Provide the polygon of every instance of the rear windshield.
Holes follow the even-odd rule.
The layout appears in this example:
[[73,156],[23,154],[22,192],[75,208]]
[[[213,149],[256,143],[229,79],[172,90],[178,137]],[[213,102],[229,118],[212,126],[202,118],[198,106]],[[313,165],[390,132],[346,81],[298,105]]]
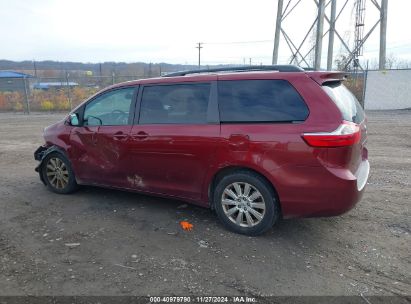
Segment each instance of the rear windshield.
[[344,120],[356,123],[361,123],[364,119],[364,112],[360,104],[356,98],[343,84],[339,83],[334,83],[332,84],[327,84],[323,86],[324,89],[338,107],[342,115]]

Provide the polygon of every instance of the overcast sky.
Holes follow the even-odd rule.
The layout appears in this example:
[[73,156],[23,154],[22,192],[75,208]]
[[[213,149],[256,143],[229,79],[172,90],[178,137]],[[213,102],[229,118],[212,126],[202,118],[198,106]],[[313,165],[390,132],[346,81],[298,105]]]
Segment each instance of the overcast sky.
[[[191,64],[196,64],[198,53],[195,47],[197,42],[203,42],[202,57],[202,64],[216,64],[223,63],[238,64],[251,61],[255,64],[271,64],[277,0],[271,0],[115,0],[0,0],[0,59],[19,60],[47,60],[93,62],[114,61],[141,62],[161,62]],[[410,22],[411,0],[389,0],[387,52],[399,58],[411,60],[411,43]],[[297,45],[315,18],[315,2],[310,0],[302,0],[300,5],[285,19],[283,27],[294,40]],[[354,37],[353,0],[349,0],[349,5],[336,24],[341,35],[352,45]],[[378,26],[364,48],[364,58],[370,59],[378,57]],[[366,31],[378,20],[378,10],[368,1],[365,21]],[[290,54],[287,49],[287,44],[282,39],[280,53],[280,62],[285,64]],[[327,40],[325,38],[323,57],[325,63]],[[336,43],[335,50],[336,55],[341,51],[340,45]],[[339,8],[346,0],[337,0]],[[325,31],[329,26],[325,22]]]

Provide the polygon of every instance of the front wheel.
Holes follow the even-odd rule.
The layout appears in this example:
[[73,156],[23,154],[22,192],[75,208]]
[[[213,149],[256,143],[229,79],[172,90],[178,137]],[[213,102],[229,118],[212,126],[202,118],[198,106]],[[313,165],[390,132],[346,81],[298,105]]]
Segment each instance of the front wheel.
[[252,172],[244,171],[240,171],[224,176],[218,183],[214,192],[214,204],[216,212],[220,220],[228,229],[237,233],[254,236],[262,234],[271,228],[278,220],[280,216],[280,211],[276,196],[271,186],[260,176]]
[[46,182],[47,188],[56,193],[62,194],[66,194],[71,193],[77,190],[78,186],[75,179],[74,173],[71,167],[69,160],[62,154],[57,152],[53,152],[46,156],[42,164],[42,170],[43,180]]

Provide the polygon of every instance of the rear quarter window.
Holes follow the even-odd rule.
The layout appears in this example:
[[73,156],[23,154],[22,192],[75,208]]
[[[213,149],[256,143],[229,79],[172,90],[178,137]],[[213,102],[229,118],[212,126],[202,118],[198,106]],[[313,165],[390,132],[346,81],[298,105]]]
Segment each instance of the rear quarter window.
[[303,121],[307,118],[309,111],[307,106],[302,98],[290,83],[284,80],[239,80],[235,81],[219,81],[218,86],[218,95],[220,114],[220,121],[229,123],[242,122],[299,122]]
[[352,122],[359,124],[364,120],[364,112],[360,104],[356,98],[343,84],[338,82],[339,83],[334,83],[323,85],[323,88],[339,109],[341,113],[344,120]]

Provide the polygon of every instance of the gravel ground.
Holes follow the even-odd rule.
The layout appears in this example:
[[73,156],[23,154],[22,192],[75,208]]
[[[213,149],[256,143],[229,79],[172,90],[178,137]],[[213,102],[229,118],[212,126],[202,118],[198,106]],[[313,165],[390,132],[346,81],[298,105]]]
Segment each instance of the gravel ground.
[[[211,211],[173,200],[155,198],[132,193],[89,187],[84,187],[74,195],[57,195],[46,190],[34,169],[33,151],[42,143],[42,128],[61,118],[62,114],[38,115],[0,114],[0,295],[250,295],[254,296],[263,295],[410,295],[411,286],[410,247],[411,224],[410,217],[411,169],[411,111],[391,111],[387,112],[369,112],[369,156],[372,170],[365,195],[356,208],[347,214],[333,218],[283,220],[264,236],[252,238],[231,233],[224,229]],[[183,231],[178,224],[183,219],[195,224],[192,232]]]

